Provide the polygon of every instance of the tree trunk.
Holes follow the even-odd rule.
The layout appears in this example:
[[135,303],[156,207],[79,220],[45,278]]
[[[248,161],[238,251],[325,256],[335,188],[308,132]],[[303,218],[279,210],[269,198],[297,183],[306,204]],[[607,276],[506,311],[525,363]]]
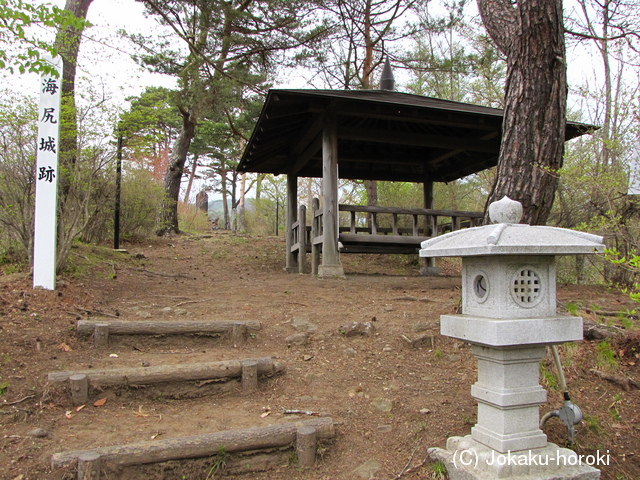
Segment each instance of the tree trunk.
[[189,178],[184,198],[184,203],[188,203],[190,195],[198,164],[198,155],[194,153],[193,158],[193,162],[192,167],[189,173]]
[[534,225],[544,224],[549,216],[558,182],[558,169],[561,168],[564,149],[566,101],[567,90],[564,35],[561,0],[532,0],[513,3],[508,0],[477,0],[485,27],[499,48],[507,57],[507,71],[502,142],[495,181],[486,206],[506,195],[522,203],[524,212],[522,222]]
[[246,174],[242,172],[241,177],[240,188],[238,204],[237,208],[238,228],[243,234],[246,230],[245,213],[245,201],[246,179]]
[[259,174],[258,172],[256,179],[256,188],[255,199],[257,204],[261,200],[262,188],[262,183],[264,176],[264,174]]
[[223,207],[224,227],[225,231],[230,229],[230,217],[228,201],[227,183],[227,179],[226,175],[227,171],[226,164],[224,158],[221,161],[220,173],[221,181],[221,190]]
[[[59,155],[60,167],[59,172],[67,172],[59,177],[60,199],[65,200],[69,191],[69,171],[76,165],[77,155],[77,126],[75,96],[75,81],[77,66],[77,60],[83,31],[70,26],[63,30],[57,32],[54,46],[63,60],[63,73],[61,93],[61,106]],[[66,0],[65,9],[80,19],[86,19],[87,13],[92,0]]]
[[169,165],[163,181],[163,185],[165,192],[165,197],[160,211],[158,225],[157,234],[160,235],[171,233],[180,233],[178,222],[178,211],[177,209],[179,197],[181,180],[188,153],[189,147],[194,136],[196,123],[191,112],[181,108],[180,112],[183,118],[183,124],[179,135],[174,144],[169,160]]

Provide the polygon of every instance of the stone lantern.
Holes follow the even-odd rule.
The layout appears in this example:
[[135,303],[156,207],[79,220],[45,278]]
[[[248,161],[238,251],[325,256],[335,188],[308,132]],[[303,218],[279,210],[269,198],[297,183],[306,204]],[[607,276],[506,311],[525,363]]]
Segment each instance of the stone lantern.
[[495,224],[457,231],[423,242],[420,257],[462,257],[462,314],[441,316],[441,334],[471,343],[473,355],[478,359],[478,378],[470,392],[478,403],[478,419],[469,436],[448,438],[446,450],[434,449],[434,454],[447,464],[450,479],[534,478],[539,479],[598,479],[600,471],[582,463],[575,452],[547,443],[546,435],[539,427],[539,407],[546,402],[546,392],[539,384],[539,364],[548,346],[582,339],[582,318],[556,314],[556,280],[555,259],[557,255],[590,254],[603,251],[602,237],[560,228],[519,224],[523,210],[520,204],[505,197],[489,206],[490,219]]

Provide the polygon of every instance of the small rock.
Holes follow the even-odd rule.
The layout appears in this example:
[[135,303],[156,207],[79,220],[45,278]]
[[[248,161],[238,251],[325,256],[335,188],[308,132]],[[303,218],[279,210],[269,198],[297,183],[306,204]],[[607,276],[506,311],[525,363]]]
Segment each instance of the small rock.
[[176,308],[174,311],[175,314],[178,315],[185,315],[189,312],[185,309],[180,308]]
[[315,397],[307,395],[302,395],[304,396],[297,397],[297,400],[304,403],[309,402],[311,402],[317,400],[317,397]]
[[377,431],[379,432],[388,433],[386,432],[391,432],[393,428],[392,429],[392,425],[386,424],[384,425],[378,425],[377,427]]
[[457,354],[449,354],[451,355],[447,355],[447,360],[451,362],[457,362],[461,359],[461,355]]
[[414,348],[424,347],[429,348],[435,348],[435,336],[430,334],[422,333],[423,334],[409,336],[405,335],[401,335],[401,338],[409,347]]
[[383,412],[390,412],[393,408],[393,402],[392,400],[380,397],[377,397],[372,400],[371,405],[372,406],[376,409]]
[[33,437],[42,438],[47,437],[48,435],[48,431],[44,429],[40,428],[36,428],[31,430],[26,434]]
[[151,317],[151,313],[148,312],[143,310],[139,310],[135,312],[137,316],[144,318],[148,318]]
[[147,257],[142,253],[136,253],[134,257],[134,258],[139,259],[144,259]]
[[313,332],[317,331],[318,327],[317,325],[311,322],[307,319],[302,317],[294,317],[291,322],[292,327],[299,332]]
[[299,346],[306,345],[309,341],[309,337],[307,333],[301,333],[292,334],[285,338],[285,342],[289,345],[295,345]]
[[431,410],[427,408],[424,408],[419,410],[419,413],[427,415],[426,414],[432,413],[431,412]]
[[303,355],[302,359],[304,360],[302,361],[309,361],[315,356],[313,355]]
[[340,327],[339,331],[347,337],[358,336],[369,336],[373,334],[375,329],[371,322],[355,322],[355,321]]
[[170,307],[165,307],[160,310],[160,312],[164,315],[170,314],[174,310]]
[[144,361],[142,363],[143,368],[144,367],[148,367],[151,365],[148,362]]
[[428,322],[424,321],[419,321],[412,325],[411,330],[415,333],[419,333],[427,330],[430,328],[430,324]]
[[357,355],[357,351],[355,349],[351,348],[346,348],[343,353],[347,356],[348,356],[352,357]]
[[393,349],[389,346],[385,346],[383,349],[383,352],[391,352],[392,350]]
[[377,473],[381,469],[381,465],[376,460],[370,459],[360,465],[355,469],[351,473],[351,477],[358,477],[365,480],[370,480],[375,478]]

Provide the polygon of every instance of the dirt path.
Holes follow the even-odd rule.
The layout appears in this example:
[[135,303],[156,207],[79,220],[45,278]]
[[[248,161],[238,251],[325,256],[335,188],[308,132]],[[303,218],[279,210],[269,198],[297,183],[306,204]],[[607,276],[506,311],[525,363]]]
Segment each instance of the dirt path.
[[[392,479],[408,464],[419,464],[429,446],[444,446],[447,436],[467,434],[475,422],[476,408],[468,390],[475,379],[475,362],[466,344],[439,336],[439,315],[456,310],[460,295],[459,276],[418,277],[418,265],[397,257],[343,256],[348,279],[322,279],[282,272],[284,246],[281,239],[239,237],[221,234],[210,236],[183,236],[127,246],[129,255],[86,246],[74,252],[75,274],[63,280],[56,292],[32,291],[27,277],[0,277],[0,389],[0,479],[75,479],[72,471],[48,469],[51,453],[277,423],[293,419],[281,409],[298,409],[330,414],[337,423],[337,438],[322,451],[322,458],[311,471],[301,471],[289,463],[287,452],[268,472],[252,472],[243,478],[270,479],[330,479],[363,478],[353,471],[363,464],[376,479]],[[287,365],[286,373],[261,383],[257,393],[245,397],[236,386],[222,390],[216,385],[179,384],[143,388],[121,387],[91,392],[89,405],[76,412],[65,392],[46,383],[46,373],[64,370],[186,363],[248,358],[271,356]],[[596,365],[596,345],[587,342],[564,350],[569,385],[587,420],[578,430],[579,452],[610,449],[612,466],[605,468],[603,478],[640,478],[638,390],[628,391],[588,374]],[[90,339],[76,336],[74,326],[78,319],[107,319],[114,316],[124,319],[260,320],[263,328],[241,348],[232,348],[226,339],[200,336],[113,337],[108,351],[95,350]],[[212,474],[213,458],[108,471],[107,478],[205,479]],[[625,298],[602,287],[559,287],[560,302],[574,301],[579,307],[615,311],[629,306]],[[549,404],[541,409],[545,412],[562,406],[561,394],[553,386],[553,365],[548,358],[542,370],[544,386],[549,389]],[[345,338],[339,328],[353,322],[372,322],[376,332],[370,336]],[[616,360],[615,375],[638,377],[634,357],[624,354]],[[434,334],[435,344],[410,348],[400,335]],[[307,344],[297,345],[287,337],[298,332],[293,323],[311,323]],[[567,434],[559,422],[549,421],[549,440],[562,444]],[[431,468],[426,466],[402,478],[430,478]],[[36,427],[48,433],[42,439],[30,435]],[[106,398],[104,406],[93,407],[94,400]],[[455,273],[455,263],[444,266],[447,273]]]

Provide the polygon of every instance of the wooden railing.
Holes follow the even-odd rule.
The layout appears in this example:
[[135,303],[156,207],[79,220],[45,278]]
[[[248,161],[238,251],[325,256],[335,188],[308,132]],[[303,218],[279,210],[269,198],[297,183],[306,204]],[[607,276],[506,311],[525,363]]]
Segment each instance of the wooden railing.
[[[390,243],[396,243],[389,237],[397,237],[398,243],[408,243],[420,241],[448,232],[478,225],[484,216],[481,212],[457,211],[429,209],[386,207],[372,206],[340,205],[338,209],[342,212],[349,212],[349,227],[340,227],[341,237],[355,241]],[[376,236],[381,239],[364,238]],[[381,227],[382,222],[385,226]],[[446,219],[443,223],[442,219]]]
[[[340,251],[344,253],[416,253],[422,241],[448,232],[479,225],[484,217],[482,212],[459,211],[428,209],[349,205],[341,204],[338,212],[347,212],[349,216],[341,215],[342,223],[338,226]],[[313,199],[311,219],[311,225],[307,225],[306,205],[299,206],[298,219],[292,226],[291,252],[297,254],[299,271],[303,272],[307,271],[307,262],[305,253],[311,252],[311,271],[316,273],[323,241],[323,215],[318,199]],[[343,224],[346,218],[349,224]]]

